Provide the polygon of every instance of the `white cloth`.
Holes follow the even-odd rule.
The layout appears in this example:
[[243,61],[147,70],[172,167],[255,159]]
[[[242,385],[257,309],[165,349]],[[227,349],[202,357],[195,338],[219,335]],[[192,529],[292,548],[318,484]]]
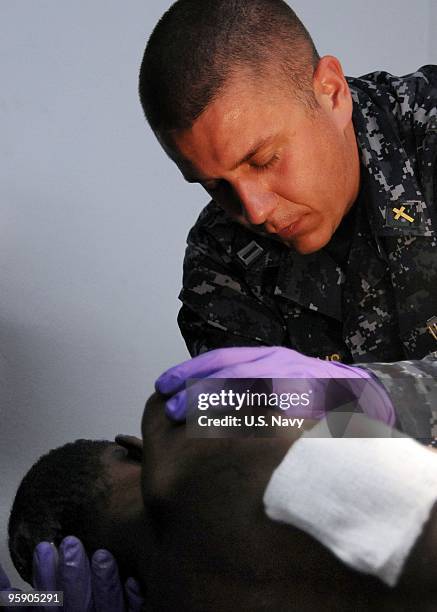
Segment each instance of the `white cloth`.
[[324,420],[294,444],[272,476],[264,495],[265,511],[271,519],[291,524],[310,534],[328,548],[346,564],[357,570],[377,576],[389,586],[396,585],[409,553],[424,527],[437,496],[437,455],[413,440],[374,422],[361,415],[354,415],[350,433],[356,436],[371,430],[367,435],[397,436],[397,439],[377,438],[329,438],[329,427]]

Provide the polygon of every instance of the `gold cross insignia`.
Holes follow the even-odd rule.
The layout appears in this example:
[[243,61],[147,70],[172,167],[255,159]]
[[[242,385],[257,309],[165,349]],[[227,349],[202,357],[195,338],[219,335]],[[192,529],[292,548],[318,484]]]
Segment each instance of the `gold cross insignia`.
[[414,233],[415,231],[424,229],[424,213],[425,207],[423,202],[418,200],[407,200],[396,203],[394,202],[386,207],[385,212],[385,227],[402,230],[402,233]]
[[396,208],[392,209],[395,214],[395,220],[398,221],[401,217],[406,220],[410,223],[414,223],[414,218],[405,213],[405,206],[402,206],[400,209]]
[[427,328],[429,332],[433,337],[436,341],[437,339],[437,316],[434,316],[427,321]]

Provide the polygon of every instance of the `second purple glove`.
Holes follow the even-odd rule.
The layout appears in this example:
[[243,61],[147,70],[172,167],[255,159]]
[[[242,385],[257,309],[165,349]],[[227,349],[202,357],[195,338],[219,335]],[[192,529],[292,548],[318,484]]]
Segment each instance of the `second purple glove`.
[[54,547],[47,542],[40,542],[34,551],[34,571],[33,582],[36,589],[43,590],[62,590],[64,594],[63,612],[140,612],[144,601],[137,583],[132,578],[128,578],[124,590],[119,576],[117,563],[114,557],[106,550],[99,550],[94,553],[90,563],[80,539],[69,535],[61,543],[59,549],[59,557]]

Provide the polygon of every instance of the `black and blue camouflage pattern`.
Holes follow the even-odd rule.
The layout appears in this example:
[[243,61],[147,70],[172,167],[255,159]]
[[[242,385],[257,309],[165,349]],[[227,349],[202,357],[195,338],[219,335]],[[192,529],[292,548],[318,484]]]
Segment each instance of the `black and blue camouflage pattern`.
[[[189,235],[184,265],[183,288],[179,296],[183,303],[178,322],[191,356],[216,348],[234,346],[282,345],[315,357],[359,364],[373,372],[384,384],[390,393],[398,415],[399,426],[412,436],[425,439],[437,437],[437,329],[432,322],[437,316],[437,66],[424,66],[413,74],[398,78],[383,71],[348,79],[354,103],[353,121],[361,158],[361,191],[355,204],[346,261],[333,257],[335,242],[343,241],[345,233],[339,228],[328,246],[311,255],[302,255],[269,238],[256,235],[232,221],[213,201],[204,209]],[[250,252],[250,262],[241,254]]]

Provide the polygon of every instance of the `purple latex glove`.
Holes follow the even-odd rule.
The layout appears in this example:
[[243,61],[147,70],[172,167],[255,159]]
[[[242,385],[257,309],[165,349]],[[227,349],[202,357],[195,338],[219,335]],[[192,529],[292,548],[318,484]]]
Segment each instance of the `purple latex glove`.
[[67,536],[61,543],[59,549],[59,560],[56,550],[51,544],[44,542],[39,543],[34,552],[34,587],[41,590],[64,590],[64,608],[48,608],[51,612],[55,609],[66,612],[140,612],[144,602],[138,584],[130,577],[126,583],[125,590],[127,606],[125,600],[116,562],[113,556],[106,550],[95,551],[90,563],[80,540],[72,536]]
[[293,350],[282,347],[238,347],[213,350],[169,369],[158,378],[155,384],[156,391],[172,397],[166,402],[166,412],[169,417],[178,421],[185,420],[187,403],[186,381],[190,379],[246,379],[269,378],[273,379],[273,387],[272,391],[279,394],[287,389],[287,379],[310,379],[311,389],[315,403],[309,411],[299,407],[287,410],[294,416],[315,419],[323,418],[329,409],[329,402],[325,401],[329,383],[330,394],[338,385],[338,393],[342,392],[341,379],[360,379],[368,382],[360,387],[365,390],[360,398],[360,407],[367,416],[393,426],[395,422],[395,412],[388,395],[382,385],[375,380],[369,372],[362,368],[349,366],[338,362],[331,362],[305,356]]

